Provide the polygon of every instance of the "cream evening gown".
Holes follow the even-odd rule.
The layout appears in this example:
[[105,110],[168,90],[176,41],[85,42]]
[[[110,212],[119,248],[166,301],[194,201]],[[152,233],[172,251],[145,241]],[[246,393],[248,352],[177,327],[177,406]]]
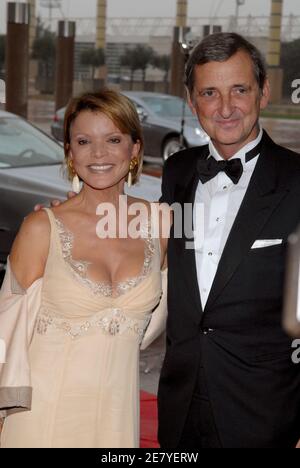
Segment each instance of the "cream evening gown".
[[160,249],[159,239],[148,236],[145,240],[144,264],[140,276],[118,284],[117,294],[113,294],[110,286],[93,282],[87,276],[88,265],[84,262],[77,262],[72,259],[73,236],[54,215],[51,210],[46,210],[51,224],[51,234],[49,254],[44,274],[40,308],[29,351],[32,390],[32,410],[10,415],[6,418],[1,438],[1,446],[5,448],[32,447],[36,448],[65,447],[118,448],[139,446],[139,350],[141,341],[153,310],[159,302],[161,294]]

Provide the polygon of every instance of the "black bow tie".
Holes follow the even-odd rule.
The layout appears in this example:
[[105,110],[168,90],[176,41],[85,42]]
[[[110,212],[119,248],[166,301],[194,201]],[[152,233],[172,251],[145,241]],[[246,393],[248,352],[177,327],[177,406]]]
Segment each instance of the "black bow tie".
[[241,159],[234,159],[226,161],[217,161],[211,156],[208,160],[198,160],[197,168],[201,182],[204,184],[215,177],[219,172],[224,171],[234,184],[238,183],[243,172],[243,167]]
[[[207,158],[209,159],[199,160],[197,164],[197,168],[201,182],[204,184],[215,177],[218,173],[224,171],[234,184],[238,183],[243,173],[243,167],[241,159],[237,158],[228,160],[221,161],[217,161],[212,157]],[[248,162],[259,154],[261,150],[261,140],[257,146],[248,152],[247,151],[245,159],[247,163]]]

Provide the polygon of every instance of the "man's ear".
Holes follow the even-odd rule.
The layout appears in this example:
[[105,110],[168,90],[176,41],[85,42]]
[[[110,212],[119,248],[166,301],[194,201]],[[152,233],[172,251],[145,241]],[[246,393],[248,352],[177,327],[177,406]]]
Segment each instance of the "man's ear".
[[194,105],[193,103],[193,99],[190,92],[188,88],[186,86],[186,90],[187,102],[189,106],[189,107],[194,115],[197,116],[196,110]]
[[271,91],[270,88],[270,83],[268,77],[265,81],[263,88],[261,97],[260,102],[260,109],[262,110],[266,108],[269,102],[270,98]]

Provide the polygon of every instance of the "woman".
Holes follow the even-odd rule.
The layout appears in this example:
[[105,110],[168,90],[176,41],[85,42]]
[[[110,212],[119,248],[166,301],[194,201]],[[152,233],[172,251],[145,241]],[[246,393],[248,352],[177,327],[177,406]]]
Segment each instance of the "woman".
[[[7,363],[0,367],[0,416],[5,416],[1,439],[2,447],[139,447],[139,399],[138,368],[139,348],[153,310],[160,302],[165,274],[161,274],[166,254],[166,239],[152,236],[154,217],[150,204],[143,200],[122,197],[126,179],[130,184],[136,182],[142,166],[143,140],[138,116],[133,105],[128,98],[110,89],[96,94],[88,94],[71,101],[66,111],[64,143],[65,155],[69,172],[78,195],[58,207],[31,214],[24,222],[12,248],[6,277],[0,296],[0,338],[4,337],[8,345]],[[112,220],[110,236],[105,238],[101,223],[105,221],[106,211],[116,215],[116,224]],[[133,208],[138,201],[140,209],[139,223],[134,223]],[[165,307],[165,298],[156,310],[156,314]],[[139,225],[139,236],[132,230]],[[79,180],[84,184],[81,191]],[[149,335],[154,334],[153,325]]]

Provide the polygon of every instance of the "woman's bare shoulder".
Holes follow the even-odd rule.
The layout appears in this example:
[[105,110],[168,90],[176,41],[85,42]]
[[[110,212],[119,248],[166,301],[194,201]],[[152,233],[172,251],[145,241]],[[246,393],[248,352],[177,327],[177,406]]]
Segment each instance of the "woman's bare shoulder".
[[50,238],[50,225],[48,216],[46,212],[44,210],[29,214],[24,220],[16,237],[10,254],[10,262],[15,275],[19,283],[22,287],[27,288],[37,279],[43,276],[44,270],[48,255]]
[[46,234],[50,235],[50,227],[49,218],[45,210],[39,210],[41,211],[31,213],[25,217],[18,234],[18,236],[22,235],[23,236],[27,234],[33,235]]

